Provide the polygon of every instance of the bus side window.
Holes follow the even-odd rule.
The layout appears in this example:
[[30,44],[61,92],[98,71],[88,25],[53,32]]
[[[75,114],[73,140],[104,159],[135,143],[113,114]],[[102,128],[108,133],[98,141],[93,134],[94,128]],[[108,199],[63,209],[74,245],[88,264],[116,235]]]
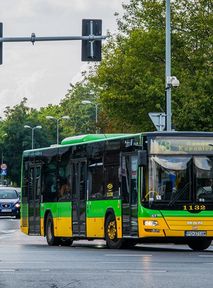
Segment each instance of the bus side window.
[[120,187],[119,178],[119,166],[105,166],[105,185],[106,195],[104,195],[108,198],[118,198],[119,196],[119,185]]
[[104,196],[104,191],[103,186],[104,180],[103,163],[97,163],[89,166],[88,174],[88,178],[89,186],[88,185],[89,191],[89,199],[102,199]]
[[129,172],[127,168],[128,166],[128,161],[129,161],[128,157],[122,157],[121,168],[121,189],[123,203],[129,203],[130,199],[129,200],[130,195],[129,190]]
[[56,170],[56,166],[54,170],[54,166],[55,165],[51,166],[52,169],[50,170],[48,169],[49,167],[44,167],[44,184],[42,188],[43,192],[44,201],[54,201],[57,197],[57,183]]
[[86,166],[86,162],[81,165],[80,178],[80,200],[86,200],[86,187],[87,189],[86,184],[86,171],[87,167]]

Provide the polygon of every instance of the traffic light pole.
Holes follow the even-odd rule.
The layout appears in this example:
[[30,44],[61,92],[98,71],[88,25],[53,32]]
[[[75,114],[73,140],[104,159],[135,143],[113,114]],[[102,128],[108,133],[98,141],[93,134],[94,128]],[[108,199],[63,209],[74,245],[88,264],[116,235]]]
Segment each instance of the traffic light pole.
[[101,61],[101,41],[109,37],[101,35],[102,33],[102,20],[92,19],[82,19],[82,36],[57,36],[37,37],[33,32],[30,37],[3,37],[3,23],[0,23],[0,65],[3,61],[2,57],[3,51],[3,42],[30,42],[34,45],[35,42],[44,41],[65,41],[82,40],[82,61]]
[[41,37],[37,37],[33,32],[31,36],[32,37],[2,37],[0,38],[0,42],[31,42],[33,45],[35,42],[44,41],[60,41],[79,40],[96,41],[100,40],[99,41],[103,40],[107,38],[107,36],[96,36],[92,35],[86,36],[59,36]]

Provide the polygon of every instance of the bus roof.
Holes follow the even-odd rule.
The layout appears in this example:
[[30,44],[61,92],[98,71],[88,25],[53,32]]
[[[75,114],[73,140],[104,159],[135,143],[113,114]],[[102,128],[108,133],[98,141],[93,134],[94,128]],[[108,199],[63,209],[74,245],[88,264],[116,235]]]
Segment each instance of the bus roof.
[[142,134],[145,136],[152,137],[159,136],[163,136],[168,137],[166,136],[179,137],[185,137],[183,136],[192,137],[213,137],[213,132],[195,131],[155,131],[151,132],[146,132]]
[[62,139],[61,145],[73,145],[80,144],[84,143],[84,144],[92,142],[107,141],[107,140],[120,139],[126,138],[133,137],[141,135],[141,133],[133,134],[123,133],[119,133],[121,134],[92,134],[80,135],[68,137],[63,140]]
[[47,150],[55,148],[59,148],[64,146],[85,144],[94,142],[98,142],[111,140],[129,138],[139,136],[155,137],[157,136],[170,137],[168,136],[179,137],[187,137],[213,137],[213,132],[209,132],[187,131],[152,131],[154,132],[134,133],[124,133],[102,134],[89,134],[73,136],[65,138],[59,145],[52,145],[49,147],[44,147],[36,149],[30,150],[26,150],[23,152],[25,156],[26,155],[34,151],[38,151]]

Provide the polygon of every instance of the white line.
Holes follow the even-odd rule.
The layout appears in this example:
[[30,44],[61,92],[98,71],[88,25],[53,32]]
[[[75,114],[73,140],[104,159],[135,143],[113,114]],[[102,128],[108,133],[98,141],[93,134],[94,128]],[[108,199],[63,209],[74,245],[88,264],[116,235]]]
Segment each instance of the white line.
[[115,270],[109,270],[107,271],[114,272],[122,272],[122,273],[124,272],[133,273],[131,272],[135,273],[139,273],[143,272],[148,273],[165,273],[168,271],[166,270],[150,270],[144,269],[136,270],[122,269],[119,269]]
[[15,270],[13,269],[0,269],[0,272],[15,272]]
[[29,261],[23,262],[25,261],[1,261],[0,264],[41,264],[50,263],[48,262],[43,262],[45,261],[39,262]]
[[152,255],[150,254],[104,254],[104,256],[111,257],[152,257]]
[[[97,262],[95,263],[106,264],[122,264],[120,263],[124,264],[137,263],[141,263],[141,260],[132,261],[124,261],[120,260],[122,261],[105,261]],[[150,262],[150,260],[146,259],[148,260],[144,260],[143,258],[142,262],[143,260],[143,263],[148,262]]]
[[197,255],[200,257],[212,258],[213,256],[213,255]]
[[44,272],[49,272],[51,270],[49,269],[42,269],[39,271]]
[[1,233],[6,234],[10,234],[15,232],[19,230],[17,229],[9,229],[11,230],[7,229],[9,230],[1,230]]

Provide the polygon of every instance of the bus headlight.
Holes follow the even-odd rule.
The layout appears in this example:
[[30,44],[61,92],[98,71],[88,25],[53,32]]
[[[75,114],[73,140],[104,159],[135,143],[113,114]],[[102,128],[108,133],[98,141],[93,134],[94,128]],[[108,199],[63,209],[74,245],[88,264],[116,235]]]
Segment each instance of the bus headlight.
[[144,222],[143,220],[144,226],[155,226],[159,225],[158,221],[154,220],[145,220]]

